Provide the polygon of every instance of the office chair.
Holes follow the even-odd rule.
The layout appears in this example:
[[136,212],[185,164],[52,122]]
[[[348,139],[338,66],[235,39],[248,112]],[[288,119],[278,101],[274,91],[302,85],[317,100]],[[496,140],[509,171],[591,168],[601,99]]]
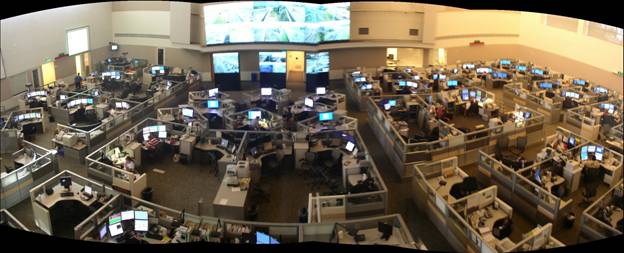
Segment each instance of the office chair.
[[463,179],[462,183],[464,186],[464,190],[468,193],[465,195],[468,195],[473,192],[477,191],[479,189],[477,181],[475,177],[470,176]]
[[36,132],[36,126],[32,124],[27,124],[22,126],[22,132],[24,136],[24,139],[28,141],[34,141]]
[[516,141],[516,146],[511,152],[515,154],[515,155],[519,155],[525,151],[528,140],[529,139],[525,136],[520,136],[522,137],[518,137]]

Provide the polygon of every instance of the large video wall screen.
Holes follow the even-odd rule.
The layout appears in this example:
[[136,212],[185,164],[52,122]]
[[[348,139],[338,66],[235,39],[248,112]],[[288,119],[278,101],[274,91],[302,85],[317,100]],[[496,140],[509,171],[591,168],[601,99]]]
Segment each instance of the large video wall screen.
[[204,8],[206,44],[210,45],[219,44],[259,42],[296,43],[316,44],[320,42],[350,40],[350,3],[340,3],[322,4],[276,1],[251,1],[249,2],[239,2],[208,4]]
[[286,51],[279,51],[277,52],[259,52],[259,68],[260,72],[265,73],[286,73]]
[[306,53],[305,59],[306,69],[306,73],[308,74],[321,73],[329,72],[329,53],[327,52],[320,52],[316,53]]
[[239,56],[237,52],[230,52],[228,53],[215,53],[212,55],[213,57],[214,74],[231,73],[239,73]]

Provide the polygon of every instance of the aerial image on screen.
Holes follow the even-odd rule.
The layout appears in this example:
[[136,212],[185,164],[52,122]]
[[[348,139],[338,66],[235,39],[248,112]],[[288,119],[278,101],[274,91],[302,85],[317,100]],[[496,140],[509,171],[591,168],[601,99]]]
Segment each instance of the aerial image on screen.
[[280,51],[278,52],[259,52],[259,62],[260,72],[267,73],[286,73],[286,51]]
[[277,1],[251,1],[249,2],[217,3],[204,6],[206,44],[210,45],[217,44],[263,42],[298,43],[316,44],[320,42],[331,41],[350,40],[350,3],[341,3],[321,4]]
[[306,53],[305,60],[306,69],[306,73],[320,73],[329,72],[329,53],[327,52],[319,52],[317,53]]
[[239,73],[239,58],[238,53],[234,52],[232,53],[214,53],[213,56],[214,73]]

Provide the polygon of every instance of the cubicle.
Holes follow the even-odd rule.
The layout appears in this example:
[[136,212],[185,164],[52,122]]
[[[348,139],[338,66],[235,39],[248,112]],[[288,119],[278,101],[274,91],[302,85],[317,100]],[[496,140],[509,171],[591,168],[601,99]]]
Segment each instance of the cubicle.
[[525,106],[542,113],[546,122],[550,124],[560,122],[563,118],[565,111],[562,107],[562,101],[556,101],[552,99],[539,97],[534,95],[529,91],[523,88],[523,83],[516,82],[505,85],[503,93],[504,103],[505,107],[517,104]]
[[[188,104],[193,107],[201,114],[208,117],[210,119],[211,113],[222,118],[226,115],[236,112],[236,104],[235,100],[231,99],[229,94],[222,92],[218,92],[217,88],[209,90],[193,91],[189,91],[188,96]],[[216,92],[216,96],[210,96],[210,94]]]
[[367,109],[366,105],[368,96],[377,96],[381,95],[382,91],[378,80],[374,80],[373,76],[377,76],[376,69],[362,67],[358,67],[357,69],[345,71],[344,78],[344,83],[346,88],[347,94],[347,100],[354,104],[360,111],[364,111]]
[[32,187],[37,185],[56,174],[58,170],[58,162],[55,150],[49,150],[29,142],[23,140],[23,148],[13,153],[11,157],[16,165],[22,165],[14,169],[8,173],[3,172],[1,178],[1,193],[0,198],[2,208],[9,208],[16,205],[29,197],[28,192]]
[[623,124],[619,124],[619,125],[612,127],[605,135],[601,135],[601,140],[606,143],[608,147],[624,155],[623,151],[624,130],[624,126]]
[[91,106],[95,110],[96,105],[103,99],[107,99],[101,94],[96,96],[92,95],[91,90],[98,90],[95,88],[84,91],[75,93],[70,93],[70,96],[63,100],[57,100],[55,104],[49,108],[51,114],[55,121],[60,124],[67,125],[71,125],[73,112],[81,105],[87,107]]
[[[375,232],[367,240],[359,244],[382,244],[407,248],[427,250],[420,240],[416,242],[399,214],[386,215],[348,221],[323,223],[319,224],[299,223],[274,223],[247,221],[197,215],[165,207],[131,196],[120,194],[112,198],[105,208],[101,208],[74,228],[76,239],[97,242],[120,243],[116,240],[110,238],[110,233],[105,232],[102,238],[99,233],[102,228],[108,226],[110,216],[127,210],[144,211],[148,212],[149,224],[169,231],[172,226],[174,230],[172,238],[154,239],[143,236],[139,238],[151,244],[186,243],[192,242],[235,243],[242,243],[244,236],[250,234],[255,236],[256,231],[272,238],[269,243],[285,243],[316,242],[346,244],[354,244],[354,240],[348,240],[349,235],[340,231],[345,227],[358,229],[362,231],[377,229],[378,222],[383,222],[392,226],[394,231],[390,239],[385,241],[376,238]],[[254,239],[251,243],[261,244]]]
[[[599,137],[610,130],[613,126],[622,124],[622,117],[624,110],[622,100],[611,100],[578,107],[568,110],[565,115],[564,122],[568,124],[569,129],[591,140],[598,140]],[[603,115],[608,115],[613,117],[613,120],[609,122],[605,122]]]
[[252,124],[256,117],[260,117],[260,120],[258,120],[258,126],[267,131],[278,131],[282,129],[283,125],[283,119],[281,115],[277,113],[261,108],[252,108],[238,112],[229,114],[224,116],[224,123],[226,129],[237,130],[254,130],[254,126]]
[[[346,102],[346,95],[342,93],[335,92],[324,87],[317,87],[317,93],[310,94],[308,94],[300,98],[299,100],[305,103],[305,99],[312,99],[314,103],[321,103],[329,106],[335,108],[335,110],[342,113],[346,113],[347,109]],[[323,93],[321,94],[318,93],[320,91]]]
[[[245,100],[249,107],[261,107],[265,109],[273,112],[282,113],[283,111],[288,105],[290,101],[291,90],[287,89],[263,88],[247,92],[242,92]],[[263,89],[265,93],[263,93]]]
[[7,210],[3,208],[1,209],[0,210],[0,225],[9,227],[20,230],[25,230],[23,231],[29,232],[30,230],[25,226]]
[[[517,123],[509,126],[505,125],[500,125],[493,127],[489,127],[465,133],[441,120],[436,120],[430,113],[431,105],[424,100],[440,93],[432,93],[432,94],[412,96],[388,96],[370,97],[368,103],[369,123],[373,131],[389,158],[393,166],[402,177],[411,177],[413,165],[421,162],[434,161],[450,157],[458,157],[460,166],[472,164],[478,161],[478,149],[493,150],[499,138],[507,138],[511,141],[520,137],[526,136],[528,141],[527,146],[538,144],[544,140],[544,116],[540,113],[527,107],[515,105],[510,107],[517,111],[531,112],[532,116]],[[415,119],[418,127],[423,130],[438,127],[440,135],[437,140],[429,141],[416,141],[406,136],[408,132],[383,109],[379,103],[383,100],[396,100],[399,105],[405,107],[410,119]]]
[[[591,205],[584,210],[581,217],[580,230],[578,240],[579,243],[584,243],[603,239],[616,236],[621,236],[624,232],[621,227],[622,219],[622,208],[623,210],[622,202],[624,191],[624,184],[622,180],[620,181],[592,203]],[[606,207],[613,208],[611,211],[604,211]]]
[[320,121],[318,117],[313,117],[297,122],[297,132],[315,133],[323,131],[334,130],[340,130],[357,129],[358,125],[358,121],[357,118],[354,118],[343,115],[334,115],[334,119],[329,121]]
[[196,134],[199,135],[203,131],[208,128],[208,119],[194,107],[189,107],[185,105],[179,105],[178,107],[162,108],[157,108],[157,119],[162,121],[171,122],[182,124],[190,125],[194,127],[198,127],[200,133]]
[[[331,149],[332,154],[336,151],[342,154],[342,180],[340,190],[334,191],[334,195],[320,194],[316,192],[309,193],[308,202],[308,223],[323,223],[329,221],[338,221],[386,214],[388,207],[388,190],[374,162],[357,130],[348,130],[344,131],[328,131],[304,134],[298,134],[295,143],[295,160],[297,169],[306,169],[303,165],[306,161],[308,152],[317,152]],[[345,146],[328,147],[320,143],[326,140],[332,140],[332,135],[350,139]],[[362,177],[363,171],[373,182],[374,188],[359,192],[355,189]],[[351,141],[355,142],[352,148],[353,152],[348,150]]]
[[[0,130],[0,135],[2,140],[0,145],[2,154],[6,154],[15,152],[18,149],[20,142],[24,137],[25,131],[28,138],[36,132],[40,132],[45,133],[46,122],[47,114],[41,106],[37,108],[25,109],[11,112],[8,117],[5,123]],[[23,127],[27,125],[32,127]]]
[[[58,215],[59,213],[52,210],[57,204],[66,201],[77,201],[90,208],[85,207],[88,211],[89,215],[104,212],[111,210],[112,202],[119,198],[118,192],[102,183],[81,176],[71,171],[64,170],[32,188],[29,193],[30,200],[32,204],[33,219],[37,227],[46,234],[58,236],[55,232],[53,228],[55,220],[54,214]],[[89,186],[92,190],[92,197],[87,199],[83,197],[84,189]],[[60,182],[66,180],[68,177],[71,181],[71,185],[68,190],[64,190]],[[75,226],[73,235],[68,239],[80,239],[80,232],[79,234]],[[63,192],[73,192],[72,196],[63,196]]]
[[[512,218],[513,208],[497,197],[498,188],[494,185],[480,190],[476,189],[467,195],[458,199],[454,198],[454,185],[467,176],[457,165],[457,158],[450,158],[445,160],[424,164],[414,165],[415,175],[412,180],[413,200],[416,205],[425,212],[438,229],[457,251],[480,252],[507,252],[519,250],[531,250],[545,248],[562,247],[563,245],[551,235],[552,227],[550,223],[543,226],[538,226],[529,231],[523,231],[523,240],[519,242],[513,242],[509,236],[512,229],[520,229],[508,223],[509,229],[495,231],[499,235],[493,234],[494,228],[488,226],[503,220]],[[480,216],[479,212],[484,210],[492,214],[482,223],[486,226],[481,226],[480,222],[475,222]]]

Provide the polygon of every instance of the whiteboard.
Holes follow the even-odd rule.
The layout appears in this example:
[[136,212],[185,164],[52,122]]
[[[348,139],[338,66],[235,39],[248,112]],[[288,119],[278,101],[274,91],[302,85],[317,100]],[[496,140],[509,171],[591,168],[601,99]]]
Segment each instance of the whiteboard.
[[89,31],[88,27],[83,27],[67,31],[67,51],[70,56],[84,52],[89,51]]

